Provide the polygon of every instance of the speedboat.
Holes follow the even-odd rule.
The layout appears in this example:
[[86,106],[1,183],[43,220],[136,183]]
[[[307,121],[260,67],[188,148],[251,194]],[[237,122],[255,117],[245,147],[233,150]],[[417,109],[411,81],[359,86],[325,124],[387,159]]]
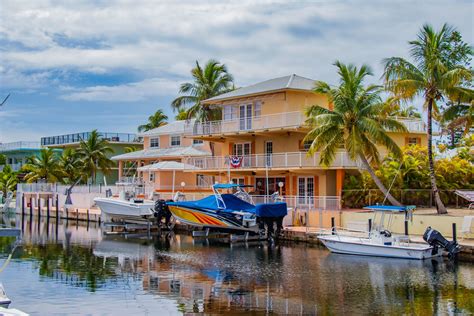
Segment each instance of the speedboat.
[[[200,228],[206,228],[226,232],[259,232],[266,224],[269,232],[273,233],[273,225],[277,224],[277,230],[281,229],[283,219],[287,214],[287,205],[285,202],[277,201],[270,203],[253,204],[250,196],[243,189],[244,185],[229,183],[231,184],[216,184],[212,186],[213,194],[200,200],[192,201],[166,202],[170,211],[174,217],[182,223]],[[221,194],[219,190],[230,190],[237,191],[233,194]]]
[[[364,208],[374,211],[373,223],[376,223],[372,229],[370,228],[367,236],[357,236],[344,234],[333,228],[330,234],[322,234],[317,237],[331,252],[345,254],[412,259],[426,259],[441,256],[443,247],[452,256],[459,252],[459,245],[454,241],[449,242],[437,231],[428,227],[423,237],[426,243],[411,243],[408,237],[404,235],[396,236],[383,226],[386,213],[389,213],[388,223],[391,223],[393,214],[400,213],[405,213],[405,219],[407,222],[415,208],[414,206],[390,206],[373,205]],[[378,223],[375,221],[380,213]]]
[[104,197],[98,197],[94,198],[94,202],[100,209],[105,218],[105,221],[112,219],[147,219],[155,214],[153,210],[155,203],[150,200],[146,200],[138,194],[138,189],[135,184],[123,183],[116,183],[119,188],[119,193],[117,197],[112,196]]

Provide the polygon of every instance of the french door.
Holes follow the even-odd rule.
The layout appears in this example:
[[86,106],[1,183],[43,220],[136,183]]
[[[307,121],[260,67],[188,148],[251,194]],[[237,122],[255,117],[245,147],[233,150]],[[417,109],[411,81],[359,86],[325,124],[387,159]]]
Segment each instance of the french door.
[[303,205],[313,205],[314,203],[314,177],[298,177],[298,204]]
[[252,129],[252,104],[248,104],[239,106],[240,122],[239,126],[240,130],[248,130]]
[[251,152],[251,143],[237,143],[233,145],[233,155],[241,157],[243,157],[242,164],[242,166],[246,167],[250,166],[251,162],[251,156],[250,158]]

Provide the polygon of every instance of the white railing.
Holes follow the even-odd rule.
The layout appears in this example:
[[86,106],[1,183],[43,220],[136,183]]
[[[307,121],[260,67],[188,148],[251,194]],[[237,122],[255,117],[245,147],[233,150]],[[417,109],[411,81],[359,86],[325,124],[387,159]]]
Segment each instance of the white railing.
[[233,119],[207,122],[190,122],[185,127],[185,135],[201,135],[222,134],[240,132],[271,129],[282,128],[294,128],[304,125],[305,117],[304,113],[300,111],[290,112],[267,115]]
[[[286,153],[277,153],[269,155],[265,154],[258,154],[243,156],[240,167],[236,168],[232,168],[229,164],[229,156],[203,157],[191,157],[186,159],[186,164],[193,166],[192,170],[195,170],[195,167],[205,170],[236,170],[262,168],[300,168],[321,167],[320,163],[320,152],[312,156],[307,156],[307,152],[288,152]],[[330,167],[350,167],[359,168],[361,164],[350,159],[346,152],[337,152],[335,159]]]
[[[275,114],[242,118],[236,118],[228,120],[223,120],[207,122],[190,122],[185,125],[185,135],[195,136],[232,133],[261,130],[267,130],[283,128],[294,128],[304,126],[306,118],[303,112],[299,111],[287,112]],[[426,126],[421,119],[415,118],[393,117],[397,120],[404,124],[407,128],[409,132],[426,132]]]
[[6,143],[0,144],[0,152],[5,151],[15,150],[24,149],[38,149],[42,148],[40,142],[23,141],[20,141],[16,142]]
[[426,125],[421,119],[415,118],[394,117],[396,120],[404,124],[410,133],[411,132],[426,132]]

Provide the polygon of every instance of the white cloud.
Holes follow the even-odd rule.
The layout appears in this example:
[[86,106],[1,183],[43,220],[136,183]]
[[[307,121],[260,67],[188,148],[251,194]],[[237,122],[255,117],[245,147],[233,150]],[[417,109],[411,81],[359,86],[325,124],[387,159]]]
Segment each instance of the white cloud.
[[142,101],[154,97],[172,94],[176,91],[179,85],[178,82],[157,78],[148,79],[138,82],[112,86],[98,86],[88,87],[84,89],[77,89],[70,87],[61,87],[62,91],[69,92],[61,96],[62,99],[72,101],[93,101],[116,102],[131,102]]

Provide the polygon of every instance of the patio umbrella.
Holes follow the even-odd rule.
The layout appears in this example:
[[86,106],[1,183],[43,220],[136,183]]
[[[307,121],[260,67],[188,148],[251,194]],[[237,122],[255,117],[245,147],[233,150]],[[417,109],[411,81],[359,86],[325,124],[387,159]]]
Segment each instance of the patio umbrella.
[[184,169],[191,170],[197,170],[201,169],[197,167],[196,166],[175,161],[163,161],[156,163],[138,168],[138,171],[146,171],[150,172],[157,171],[173,171],[172,188],[172,192],[174,195],[175,187],[175,183],[176,171],[183,171]]

